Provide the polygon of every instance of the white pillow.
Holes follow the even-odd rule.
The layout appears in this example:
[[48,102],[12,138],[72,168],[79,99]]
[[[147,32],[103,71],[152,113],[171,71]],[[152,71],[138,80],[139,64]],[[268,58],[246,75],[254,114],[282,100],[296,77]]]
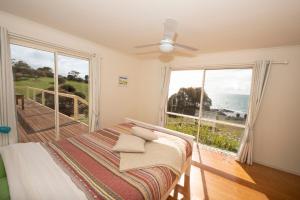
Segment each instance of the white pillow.
[[152,131],[148,129],[140,127],[135,126],[131,128],[133,129],[133,135],[137,136],[146,140],[150,141],[158,139],[157,133],[156,135],[153,131]]
[[145,147],[144,149],[145,141],[145,140],[139,137],[133,136],[135,135],[121,134],[116,144],[113,148],[113,151],[122,152],[128,152],[128,153],[132,152],[136,153],[141,152],[145,152]]

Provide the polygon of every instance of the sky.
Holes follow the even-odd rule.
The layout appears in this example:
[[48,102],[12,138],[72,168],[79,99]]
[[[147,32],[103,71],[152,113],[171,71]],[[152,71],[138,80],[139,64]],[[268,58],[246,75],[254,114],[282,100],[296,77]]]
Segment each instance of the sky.
[[[241,94],[248,95],[250,94],[251,78],[251,69],[227,69],[225,70],[207,70],[205,78],[205,91],[209,94],[221,93],[222,94]],[[37,69],[37,68],[46,66],[54,69],[54,54],[49,52],[39,50],[16,45],[11,45],[11,57],[17,61],[22,60],[27,63],[33,68]],[[172,71],[170,79],[169,92],[168,96],[170,96],[178,91],[181,87],[202,87],[203,70],[182,70],[180,71]],[[63,76],[67,76],[70,71],[74,70],[80,72],[79,76],[83,78],[88,74],[89,68],[89,64],[87,60],[80,59],[66,56],[58,55],[58,74]]]
[[[205,91],[209,94],[213,94],[217,93],[222,94],[237,94],[248,95],[250,94],[251,80],[252,73],[251,69],[228,69],[224,70],[206,70],[205,81]],[[202,85],[203,70],[182,70],[180,71],[172,71],[171,73],[168,97],[177,92],[182,87],[201,87]]]
[[169,97],[173,94],[178,92],[180,88],[185,87],[201,87],[202,84],[203,70],[183,70],[179,71],[172,71],[171,74],[169,87],[169,91],[168,95]]
[[[16,60],[17,61],[21,60],[29,64],[32,68],[37,69],[37,68],[46,66],[52,68],[53,72],[54,70],[54,54],[52,53],[40,50],[34,49],[12,44],[10,47],[11,47],[11,58]],[[79,77],[84,78],[86,74],[87,75],[88,75],[89,67],[89,62],[86,60],[66,56],[58,55],[58,74],[60,75],[67,76],[70,71],[74,70],[80,72]]]

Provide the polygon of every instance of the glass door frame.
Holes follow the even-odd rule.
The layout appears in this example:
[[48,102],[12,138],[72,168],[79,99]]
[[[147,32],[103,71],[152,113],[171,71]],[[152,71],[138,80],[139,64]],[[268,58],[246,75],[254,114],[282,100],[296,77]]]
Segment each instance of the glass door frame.
[[[53,53],[54,57],[54,68],[53,66],[54,72],[53,71],[54,77],[54,102],[55,110],[54,108],[55,116],[55,139],[58,139],[60,135],[59,120],[59,90],[58,85],[59,87],[58,80],[58,56],[66,56],[85,60],[89,62],[89,68],[88,70],[90,74],[91,70],[91,60],[92,54],[84,53],[85,52],[80,52],[76,50],[69,49],[49,43],[22,36],[14,34],[10,34],[9,37],[9,44],[17,45],[29,48],[31,48],[52,53]],[[89,129],[89,133],[90,131],[90,126],[91,106],[89,105],[88,111],[89,121],[87,125]],[[89,79],[88,86],[88,95],[90,98],[90,90],[91,84],[90,86],[91,81]],[[90,75],[89,78],[90,79]]]
[[[59,70],[58,57],[60,56],[64,56],[79,59],[85,60],[89,62],[88,72],[89,76],[89,80],[90,79],[91,65],[91,60],[89,57],[88,59],[83,57],[76,56],[63,52],[59,51],[55,51],[54,54],[54,58],[55,62],[54,67],[55,71],[54,73],[55,81],[54,94],[55,100],[55,127],[56,139],[58,139],[60,135],[60,128],[59,113],[60,115],[59,108],[59,81],[58,83]],[[91,107],[89,104],[88,107],[88,123],[87,125],[90,133],[90,119],[91,121],[90,114]],[[88,97],[90,97],[90,80],[88,83]]]
[[[198,120],[198,127],[196,141],[198,146],[199,142],[199,138],[201,122],[205,122],[203,121],[210,122],[225,125],[241,128],[246,128],[246,125],[244,125],[248,122],[246,120],[245,124],[240,124],[232,123],[220,120],[216,120],[202,117],[203,97],[204,97],[205,89],[205,81],[206,71],[211,70],[216,70],[237,69],[249,69],[253,70],[253,68],[255,64],[230,64],[226,65],[222,65],[218,66],[218,65],[209,66],[203,65],[204,66],[186,67],[178,67],[174,68],[170,67],[171,68],[170,73],[170,77],[172,72],[172,71],[176,71],[197,70],[203,70],[202,79],[202,84],[201,82],[202,90],[200,96],[200,103],[199,114],[197,117],[188,115],[185,115],[177,113],[165,111],[165,115],[172,115],[181,117],[185,117]],[[253,76],[252,74],[251,82],[249,99],[251,99],[252,93],[251,93],[253,85]],[[166,101],[165,104],[165,108],[167,108],[168,101]],[[166,124],[167,117],[165,117],[165,121],[164,124]],[[248,103],[248,112],[249,110],[249,106],[250,100]],[[169,89],[168,87],[168,91],[169,93]]]

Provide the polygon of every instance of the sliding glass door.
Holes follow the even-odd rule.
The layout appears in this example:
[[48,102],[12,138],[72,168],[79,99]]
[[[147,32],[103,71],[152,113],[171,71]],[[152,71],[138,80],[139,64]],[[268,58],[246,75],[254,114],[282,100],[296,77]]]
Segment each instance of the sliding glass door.
[[220,69],[212,70],[208,69],[200,70],[182,70],[172,71],[170,79],[167,109],[166,116],[166,127],[177,131],[196,136],[198,141],[203,144],[216,148],[232,152],[237,152],[239,148],[241,139],[244,131],[247,117],[250,92],[251,85],[252,69],[242,68],[240,69]]
[[173,71],[171,74],[169,87],[166,123],[167,128],[183,132],[187,132],[192,135],[197,136],[198,128],[198,122],[200,107],[200,99],[203,86],[202,85],[203,70],[186,70],[184,71]]
[[55,132],[50,130],[55,130],[54,90],[54,84],[55,80],[54,75],[54,53],[17,45],[11,45],[11,51],[12,65],[14,77],[17,118],[18,118],[17,124],[19,137],[19,140],[25,142],[38,140],[38,135],[43,134],[48,138],[55,138]]
[[59,133],[62,134],[68,133],[69,134],[76,132],[87,133],[88,129],[87,125],[89,120],[88,118],[89,114],[88,95],[89,71],[89,62],[90,61],[63,55],[58,55],[57,58],[58,63],[57,67],[58,81],[58,93],[59,127]]
[[36,141],[48,141],[72,136],[88,132],[88,95],[89,73],[89,61],[83,59],[62,55],[50,50],[46,51],[30,47],[11,44],[11,52],[12,64],[14,76],[18,131],[19,139],[21,142]]

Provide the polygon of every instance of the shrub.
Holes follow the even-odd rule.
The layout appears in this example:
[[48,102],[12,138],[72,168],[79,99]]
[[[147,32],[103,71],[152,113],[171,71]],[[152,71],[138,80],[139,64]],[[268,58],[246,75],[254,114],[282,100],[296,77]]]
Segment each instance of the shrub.
[[60,86],[60,89],[62,89],[68,92],[73,93],[76,91],[75,87],[69,84],[64,84]]
[[47,88],[47,90],[54,91],[54,86],[51,86]]
[[86,97],[84,93],[77,91],[75,92],[74,93],[74,94],[84,99],[86,98],[84,97]]
[[66,81],[64,77],[58,77],[58,82],[59,86],[60,84],[64,84]]
[[[237,131],[229,130],[225,128],[214,128],[217,130],[213,131],[211,127],[207,126],[201,126],[200,128],[199,141],[203,144],[204,144],[222,149],[234,152],[237,152],[239,145],[239,137],[241,133]],[[198,125],[197,124],[185,123],[177,122],[175,123],[167,123],[166,127],[173,130],[185,133],[190,135],[197,136],[198,129]]]

